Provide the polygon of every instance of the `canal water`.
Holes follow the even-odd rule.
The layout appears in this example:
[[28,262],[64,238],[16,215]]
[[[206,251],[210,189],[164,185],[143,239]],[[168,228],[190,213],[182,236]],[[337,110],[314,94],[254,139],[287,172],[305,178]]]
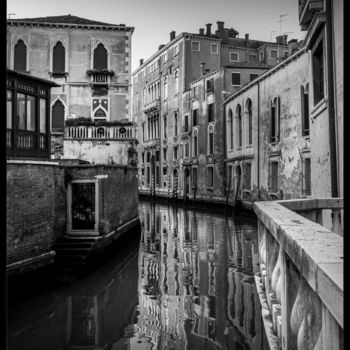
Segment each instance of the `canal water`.
[[268,350],[261,317],[259,298],[256,291],[253,274],[258,271],[257,225],[255,217],[248,215],[225,216],[222,211],[170,206],[141,201],[139,207],[142,228],[141,237],[132,240],[105,263],[70,285],[39,289],[34,295],[13,300],[8,304],[8,316],[7,341],[9,350],[60,350],[77,349],[120,350],[124,349],[137,350],[165,349],[170,350],[207,350],[214,349],[237,350]]

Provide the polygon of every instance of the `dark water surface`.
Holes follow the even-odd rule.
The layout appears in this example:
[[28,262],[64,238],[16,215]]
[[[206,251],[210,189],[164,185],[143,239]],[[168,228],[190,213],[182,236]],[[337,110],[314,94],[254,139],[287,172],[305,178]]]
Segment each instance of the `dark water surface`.
[[112,258],[86,276],[69,285],[40,290],[33,296],[13,300],[8,307],[8,350],[48,350],[83,349],[114,350],[173,349],[204,350],[216,349],[239,350],[243,349],[260,350],[268,349],[261,319],[259,298],[256,292],[253,275],[258,270],[257,227],[255,218],[244,215],[226,217],[223,213],[211,212],[201,209],[186,209],[140,201],[139,210],[142,226],[141,240],[132,240]]

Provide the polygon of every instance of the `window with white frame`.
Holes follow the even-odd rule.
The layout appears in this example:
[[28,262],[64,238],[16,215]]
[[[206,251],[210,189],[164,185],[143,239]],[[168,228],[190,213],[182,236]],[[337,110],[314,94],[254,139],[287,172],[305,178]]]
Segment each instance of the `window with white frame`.
[[218,54],[219,52],[219,45],[217,44],[211,44],[211,53],[214,54]]
[[233,62],[239,62],[239,53],[237,52],[230,52],[230,61]]
[[175,45],[174,50],[174,56],[177,55],[178,55],[179,51],[179,45]]
[[194,51],[200,51],[200,43],[197,41],[192,41],[191,44],[191,50]]
[[179,91],[179,74],[178,70],[175,70],[174,74],[175,82],[175,93],[176,95]]

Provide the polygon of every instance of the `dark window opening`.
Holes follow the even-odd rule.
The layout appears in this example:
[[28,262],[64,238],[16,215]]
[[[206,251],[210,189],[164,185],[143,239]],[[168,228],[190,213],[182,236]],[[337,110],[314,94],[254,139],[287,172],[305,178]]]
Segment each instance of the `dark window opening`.
[[239,104],[237,107],[238,129],[238,146],[241,147],[242,147],[242,112],[241,107]]
[[99,44],[95,50],[94,51],[94,59],[93,68],[98,70],[107,69],[107,51],[102,44]]
[[248,117],[248,144],[251,145],[252,143],[252,103],[250,99],[249,99],[247,103]]
[[177,132],[178,127],[177,125],[178,121],[178,119],[177,121],[178,117],[176,112],[174,115],[174,136],[177,136],[178,134],[178,130]]
[[14,70],[23,72],[27,70],[26,64],[27,60],[27,48],[23,41],[24,40],[19,40],[15,46],[14,49]]
[[190,131],[189,130],[188,115],[185,115],[184,118],[184,131],[186,132]]
[[270,165],[270,191],[275,193],[278,192],[278,162],[276,161],[272,161]]
[[304,185],[303,194],[306,195],[311,195],[311,162],[310,158],[305,158],[304,161]]
[[61,42],[57,42],[57,43],[53,49],[53,72],[56,73],[64,73],[65,71],[65,49]]
[[243,185],[244,189],[250,190],[251,188],[251,163],[246,163],[244,166],[244,181]]
[[213,182],[214,170],[213,172],[214,168],[212,167],[208,167],[207,170],[207,187],[213,187],[213,186],[214,180]]
[[94,114],[94,118],[106,118],[106,115],[105,110],[104,112],[102,108],[98,108]]
[[52,109],[52,131],[55,132],[62,132],[64,129],[64,106],[61,101],[57,100],[53,106]]
[[198,109],[196,109],[192,111],[192,125],[194,126],[198,126]]
[[323,41],[321,41],[318,46],[314,52],[312,56],[313,70],[313,78],[314,98],[314,105],[315,105],[324,98],[324,69],[323,46]]
[[250,76],[250,81],[252,81],[256,79],[259,75],[260,74],[251,73]]
[[232,85],[241,85],[241,77],[240,73],[232,73]]
[[214,153],[214,135],[212,131],[210,132],[209,133],[209,147],[208,154],[211,155]]
[[208,104],[208,122],[210,122],[214,121],[214,104]]
[[207,79],[206,86],[207,93],[215,91],[214,90],[214,82],[213,78],[208,80]]
[[304,136],[308,136],[309,134],[309,100],[308,83],[305,87],[301,86],[301,106],[302,126],[302,135]]
[[279,142],[280,136],[280,99],[279,97],[275,97],[273,101],[271,103],[271,112],[270,110],[271,115],[271,119],[270,138],[270,142],[275,143]]

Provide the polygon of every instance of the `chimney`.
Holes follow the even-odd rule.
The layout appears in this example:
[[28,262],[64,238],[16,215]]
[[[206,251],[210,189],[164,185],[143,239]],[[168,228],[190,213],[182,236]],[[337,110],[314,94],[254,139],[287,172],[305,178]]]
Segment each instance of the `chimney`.
[[224,30],[224,22],[220,21],[217,21],[217,30],[220,31]]
[[208,24],[206,24],[206,34],[207,36],[211,36],[211,25],[213,24],[210,23]]
[[144,62],[144,59],[140,59],[140,66],[142,66]]
[[199,34],[202,35],[204,35],[204,28],[200,28],[199,30]]
[[245,34],[245,40],[249,40],[249,34]]
[[287,45],[287,35],[281,35],[276,37],[276,41],[278,45]]
[[160,50],[166,45],[162,44],[160,46],[159,44],[158,50]]
[[175,31],[171,31],[170,34],[170,41],[174,40],[176,35],[176,32]]
[[205,63],[203,62],[201,63],[200,64],[201,76],[204,76],[205,74]]

